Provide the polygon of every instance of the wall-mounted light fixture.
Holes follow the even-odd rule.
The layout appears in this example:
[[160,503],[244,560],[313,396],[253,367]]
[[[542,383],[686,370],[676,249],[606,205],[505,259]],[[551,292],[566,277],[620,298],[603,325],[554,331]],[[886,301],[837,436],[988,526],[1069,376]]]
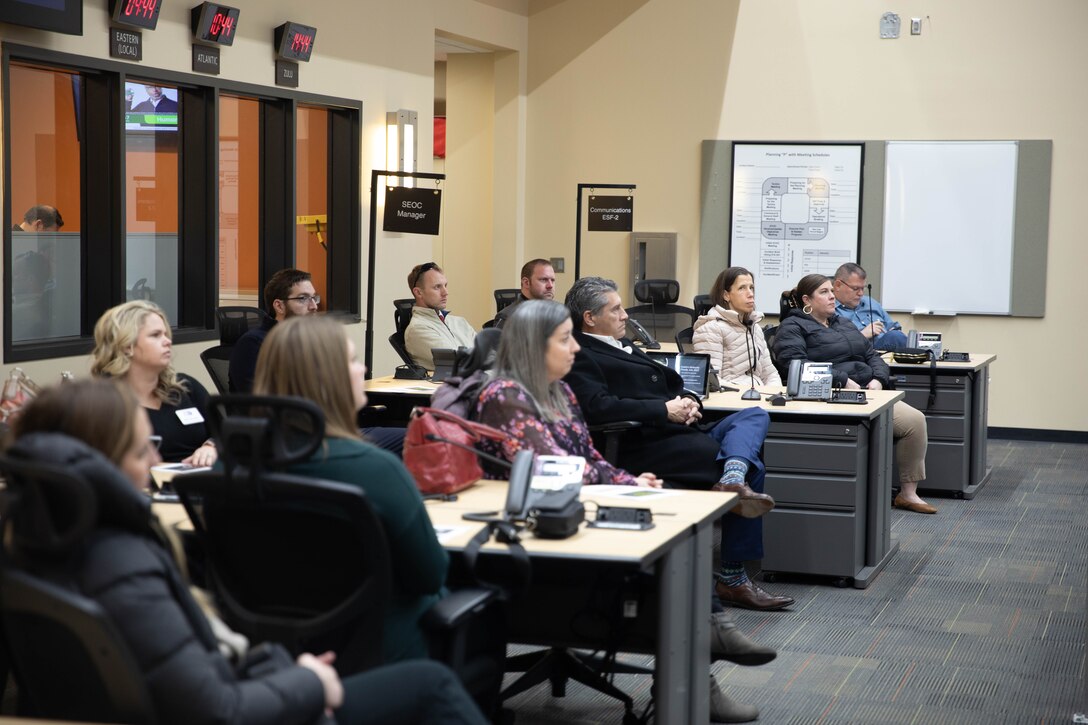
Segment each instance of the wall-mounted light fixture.
[[387,112],[387,169],[395,171],[408,171],[413,172],[417,170],[417,112],[403,109]]

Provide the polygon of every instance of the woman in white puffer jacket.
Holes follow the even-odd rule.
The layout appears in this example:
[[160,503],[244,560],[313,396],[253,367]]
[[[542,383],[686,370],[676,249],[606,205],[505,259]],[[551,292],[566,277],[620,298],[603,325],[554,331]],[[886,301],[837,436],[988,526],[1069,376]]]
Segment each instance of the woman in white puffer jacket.
[[712,286],[710,296],[715,305],[707,314],[699,317],[694,326],[693,343],[695,352],[709,354],[721,384],[748,387],[754,377],[754,385],[782,385],[781,377],[772,362],[763,331],[758,323],[764,316],[755,310],[754,278],[750,271],[742,267],[730,267],[720,273]]

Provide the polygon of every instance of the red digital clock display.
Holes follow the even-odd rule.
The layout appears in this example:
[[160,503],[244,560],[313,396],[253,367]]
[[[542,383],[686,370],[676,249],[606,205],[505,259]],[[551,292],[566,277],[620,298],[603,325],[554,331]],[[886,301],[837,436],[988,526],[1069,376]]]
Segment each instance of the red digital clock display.
[[204,3],[192,10],[194,35],[198,41],[230,46],[234,42],[240,12],[238,8],[212,3]]
[[316,28],[293,22],[288,22],[274,29],[274,42],[277,54],[280,58],[297,61],[309,61],[312,52],[316,36]]
[[114,23],[137,28],[152,30],[156,27],[162,0],[111,0],[111,18]]

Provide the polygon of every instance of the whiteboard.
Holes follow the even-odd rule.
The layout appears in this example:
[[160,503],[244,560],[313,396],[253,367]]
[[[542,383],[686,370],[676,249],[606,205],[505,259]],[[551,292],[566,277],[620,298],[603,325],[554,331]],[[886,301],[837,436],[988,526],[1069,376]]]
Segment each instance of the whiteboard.
[[1016,141],[979,142],[887,142],[881,300],[885,308],[895,311],[944,313],[1010,314],[1018,149]]
[[729,265],[745,267],[753,273],[756,285],[756,310],[777,315],[781,291],[794,287],[803,276],[814,272],[831,276],[842,263],[856,261],[858,254],[862,158],[862,144],[763,144],[738,142],[733,145],[732,209]]

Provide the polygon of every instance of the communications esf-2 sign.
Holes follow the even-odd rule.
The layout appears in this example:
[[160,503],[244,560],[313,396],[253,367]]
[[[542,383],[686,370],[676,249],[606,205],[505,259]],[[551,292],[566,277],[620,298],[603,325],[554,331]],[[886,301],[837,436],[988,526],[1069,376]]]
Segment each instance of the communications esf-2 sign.
[[400,187],[387,187],[383,227],[384,231],[435,235],[439,233],[441,205],[441,190]]
[[589,197],[588,231],[633,231],[633,196],[598,196],[594,195]]

